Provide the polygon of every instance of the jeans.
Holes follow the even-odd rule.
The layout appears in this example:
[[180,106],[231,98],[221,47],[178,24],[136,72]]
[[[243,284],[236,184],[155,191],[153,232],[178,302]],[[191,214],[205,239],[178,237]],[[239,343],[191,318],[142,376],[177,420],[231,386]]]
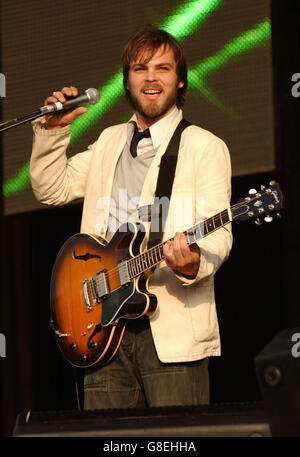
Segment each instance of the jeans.
[[209,404],[209,381],[208,358],[196,362],[178,363],[163,363],[159,361],[154,344],[148,319],[141,319],[128,322],[122,341],[116,355],[108,364],[102,367],[91,367],[86,370],[84,381],[84,409],[136,408],[145,407],[176,406]]

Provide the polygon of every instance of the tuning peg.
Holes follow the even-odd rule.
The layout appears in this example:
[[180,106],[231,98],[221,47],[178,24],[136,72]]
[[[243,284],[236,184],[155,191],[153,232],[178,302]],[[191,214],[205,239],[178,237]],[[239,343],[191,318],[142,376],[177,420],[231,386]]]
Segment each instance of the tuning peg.
[[273,218],[272,216],[268,215],[264,218],[264,221],[268,223],[272,222]]
[[257,217],[254,222],[256,222],[254,223],[258,226],[261,226],[262,224],[262,222],[260,218],[258,217]]
[[273,180],[269,182],[269,185],[272,186],[276,184],[277,183]]
[[261,186],[260,188],[262,191],[265,190],[266,186],[262,185]]
[[257,193],[257,190],[252,188],[253,189],[250,189],[248,193],[250,194],[248,195],[253,195]]

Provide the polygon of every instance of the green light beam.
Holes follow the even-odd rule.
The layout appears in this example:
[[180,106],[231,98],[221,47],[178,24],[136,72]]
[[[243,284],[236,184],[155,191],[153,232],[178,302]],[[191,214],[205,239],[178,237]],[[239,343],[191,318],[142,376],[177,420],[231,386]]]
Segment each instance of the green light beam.
[[206,21],[209,15],[219,7],[225,0],[204,0],[200,1],[198,0],[194,1],[185,2],[177,7],[174,11],[163,23],[158,25],[158,27],[166,31],[180,41],[194,33],[200,25]]
[[[244,32],[227,43],[215,54],[205,59],[193,68],[189,70],[188,77],[189,86],[197,91],[212,104],[216,105],[220,109],[229,112],[229,110],[224,105],[210,89],[207,84],[208,76],[226,65],[234,59],[247,52],[251,51],[259,46],[264,47],[270,39],[271,35],[271,26],[269,18],[266,19],[251,29]],[[231,115],[235,116],[231,109]]]
[[30,183],[30,163],[29,161],[23,165],[17,172],[15,176],[3,183],[3,195],[6,197],[17,193],[28,186]]

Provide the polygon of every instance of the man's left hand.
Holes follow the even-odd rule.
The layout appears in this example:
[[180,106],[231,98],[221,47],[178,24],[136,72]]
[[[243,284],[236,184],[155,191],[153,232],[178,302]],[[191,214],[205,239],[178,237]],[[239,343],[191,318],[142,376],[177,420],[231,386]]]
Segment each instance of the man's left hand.
[[199,269],[200,263],[201,254],[200,249],[197,244],[187,245],[185,234],[177,232],[174,237],[173,241],[167,241],[164,245],[163,252],[166,264],[176,272],[188,277],[194,278],[197,274]]

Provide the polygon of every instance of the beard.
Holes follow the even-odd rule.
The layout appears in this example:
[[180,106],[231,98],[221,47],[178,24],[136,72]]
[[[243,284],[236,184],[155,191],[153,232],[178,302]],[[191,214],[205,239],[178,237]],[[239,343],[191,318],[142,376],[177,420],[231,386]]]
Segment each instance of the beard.
[[148,100],[142,101],[142,95],[139,97],[131,93],[130,93],[128,89],[126,95],[129,102],[133,109],[139,113],[143,118],[148,119],[154,120],[163,116],[169,111],[172,106],[176,105],[177,97],[177,87],[167,97],[162,103],[158,100],[159,101],[153,100]]

